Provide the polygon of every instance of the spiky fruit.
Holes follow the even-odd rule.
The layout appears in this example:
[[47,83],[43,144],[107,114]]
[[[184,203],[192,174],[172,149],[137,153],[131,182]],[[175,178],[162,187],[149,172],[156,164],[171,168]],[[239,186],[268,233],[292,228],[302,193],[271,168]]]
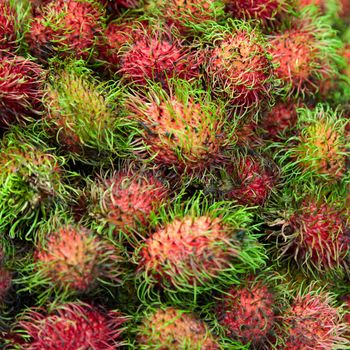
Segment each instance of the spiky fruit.
[[326,4],[325,0],[298,0],[296,3],[298,9],[302,10],[304,8],[308,6],[314,6],[318,7],[323,13],[325,10]]
[[285,332],[285,337],[278,349],[289,350],[326,350],[347,347],[348,344],[343,337],[345,329],[345,325],[342,322],[341,314],[334,304],[333,300],[330,296],[323,292],[319,293],[309,293],[297,295],[294,299],[290,307],[281,318],[283,327]]
[[197,318],[194,314],[178,309],[171,307],[163,307],[155,310],[146,315],[137,330],[137,339],[140,349],[149,350],[206,350],[214,350],[219,349],[219,345],[214,339],[204,322]]
[[224,0],[226,5],[226,9],[234,18],[245,19],[255,19],[265,21],[269,21],[275,19],[277,15],[278,15],[286,11],[286,8],[289,2],[285,0],[246,0],[242,1],[232,0]]
[[262,348],[273,331],[274,326],[277,320],[276,309],[276,302],[274,294],[266,283],[256,279],[250,275],[241,286],[234,286],[225,294],[221,298],[216,311],[218,320],[221,326],[223,326],[228,336],[234,339],[239,340],[245,344],[250,343],[255,348]]
[[34,255],[36,275],[39,279],[48,279],[50,285],[56,285],[67,291],[86,292],[90,291],[95,288],[99,281],[105,280],[111,283],[121,283],[120,279],[122,271],[121,263],[122,259],[117,249],[110,242],[98,239],[92,232],[83,227],[67,225],[61,227],[50,233],[45,243],[39,245],[36,249]]
[[120,64],[120,72],[125,80],[138,84],[143,85],[147,84],[147,80],[151,80],[159,82],[166,86],[167,80],[174,77],[188,79],[198,77],[199,73],[199,64],[191,54],[187,48],[185,48],[181,41],[172,36],[170,33],[164,32],[147,33],[146,31],[143,31],[143,37],[135,32],[134,36],[136,40],[125,44],[121,49]]
[[339,13],[340,17],[344,19],[349,19],[350,15],[350,4],[348,0],[339,0],[340,4],[340,8]]
[[89,209],[91,215],[99,221],[113,227],[115,232],[121,230],[125,232],[136,229],[140,226],[147,226],[151,212],[156,213],[168,195],[168,189],[163,183],[150,173],[134,173],[136,174],[121,172],[108,177],[98,179],[91,189],[91,205]]
[[84,70],[84,73],[79,73],[79,68],[68,67],[56,73],[48,87],[48,91],[46,95],[46,104],[49,112],[46,118],[48,128],[50,133],[55,135],[55,137],[61,146],[70,152],[71,156],[75,158],[78,157],[82,162],[95,161],[99,161],[117,154],[121,157],[127,145],[130,132],[128,135],[126,129],[130,122],[118,115],[116,104],[116,95],[118,91],[107,84],[100,82],[92,76],[91,72]]
[[214,104],[207,93],[196,93],[186,81],[176,81],[170,94],[157,88],[150,92],[148,99],[141,97],[131,98],[128,103],[133,118],[141,123],[144,129],[140,139],[144,146],[138,154],[143,158],[152,157],[152,161],[161,167],[171,168],[180,173],[201,173],[220,158],[220,150],[225,146],[225,132],[223,126],[223,107],[219,104]]
[[44,92],[43,86],[44,84],[44,72],[39,65],[22,57],[16,56],[2,56],[0,60],[0,88],[1,92],[0,105],[0,126],[7,126],[17,121],[23,122],[29,117],[37,116],[41,109],[41,102]]
[[258,125],[256,120],[252,119],[244,120],[240,120],[235,131],[234,135],[235,143],[240,147],[251,149],[255,149],[262,145],[263,140],[261,138],[258,134]]
[[337,51],[341,44],[336,38],[335,33],[329,27],[326,21],[326,17],[318,17],[312,13],[311,8],[306,10],[301,18],[295,20],[289,29],[270,37],[269,41],[270,45],[269,51],[272,57],[276,75],[284,85],[287,95],[306,96],[311,95],[318,91],[319,83],[323,80],[325,76],[332,77],[337,74],[336,62],[337,58]]
[[282,101],[278,103],[268,111],[262,115],[260,123],[261,130],[264,138],[271,140],[278,140],[284,137],[288,131],[296,125],[297,119],[297,109],[298,105],[292,100],[288,100],[286,101]]
[[73,302],[56,306],[48,312],[40,308],[31,308],[19,317],[16,327],[23,335],[23,341],[20,345],[22,350],[57,349],[58,346],[66,350],[88,349],[103,350],[111,350],[122,346],[121,335],[123,331],[122,325],[127,320],[118,311],[111,311],[105,313],[87,304]]
[[[200,194],[185,203],[179,200],[174,203],[171,215],[162,208],[158,225],[154,229],[153,234],[142,243],[135,253],[135,259],[138,266],[138,277],[143,286],[139,291],[150,289],[158,285],[162,286],[165,291],[170,292],[169,296],[176,300],[175,290],[179,289],[183,292],[198,293],[214,289],[219,285],[226,285],[235,280],[237,272],[250,271],[264,262],[263,254],[254,237],[244,229],[250,220],[245,209],[236,207],[231,202],[217,203],[210,206]],[[243,239],[238,238],[239,232],[243,233]],[[201,203],[205,209],[200,209],[197,203]]]
[[301,266],[305,266],[309,267],[311,271],[321,271],[344,266],[348,253],[350,241],[350,236],[346,225],[346,221],[340,210],[327,203],[317,203],[313,198],[303,200],[299,209],[290,217],[289,222],[291,233],[285,236],[287,240],[286,246],[282,247],[282,251],[295,257],[295,261]]
[[301,174],[305,177],[312,177],[326,181],[334,181],[342,178],[346,170],[346,163],[348,142],[345,136],[345,130],[348,120],[341,117],[341,112],[332,110],[328,106],[318,105],[315,109],[311,110],[306,108],[298,110],[297,135],[290,138],[286,141],[283,158],[288,159],[290,163],[285,166],[292,177]]
[[[0,182],[2,185],[0,189],[0,225],[2,232],[6,227],[10,229],[10,236],[16,235],[20,232],[19,227],[22,223],[32,225],[32,229],[37,225],[40,218],[41,213],[45,213],[51,207],[52,199],[59,198],[63,195],[69,199],[65,185],[62,180],[66,177],[61,168],[65,162],[64,158],[55,156],[51,152],[52,150],[36,139],[16,128],[13,128],[13,132],[7,134],[1,143],[0,154]],[[29,238],[31,230],[26,230]]]
[[272,73],[272,67],[267,54],[265,40],[257,29],[248,28],[246,23],[240,22],[236,23],[233,28],[219,27],[219,31],[214,37],[216,46],[208,52],[206,65],[208,76],[215,92],[220,96],[224,96],[235,106],[243,108],[257,107],[261,105],[270,97]]
[[92,0],[59,0],[50,2],[45,6],[41,10],[32,20],[27,36],[27,41],[29,45],[31,53],[45,63],[48,58],[58,55],[61,57],[72,56],[76,58],[82,58],[86,61],[93,53],[98,37],[102,32],[101,19],[103,19],[103,14],[99,6]]
[[5,268],[0,266],[0,307],[6,296],[11,286],[12,282],[12,275],[10,271]]
[[251,205],[263,205],[269,196],[277,181],[278,173],[275,166],[272,162],[254,155],[242,155],[237,158],[232,160],[232,162],[228,165],[226,170],[229,176],[229,180],[232,184],[231,188],[225,191],[225,198],[237,200],[240,204]]
[[0,3],[0,50],[9,51],[14,51],[16,48],[16,29],[17,31],[16,24],[16,15],[8,0],[1,0]]
[[121,7],[124,8],[130,9],[139,7],[142,4],[143,0],[99,0],[103,5],[112,10],[115,10]]

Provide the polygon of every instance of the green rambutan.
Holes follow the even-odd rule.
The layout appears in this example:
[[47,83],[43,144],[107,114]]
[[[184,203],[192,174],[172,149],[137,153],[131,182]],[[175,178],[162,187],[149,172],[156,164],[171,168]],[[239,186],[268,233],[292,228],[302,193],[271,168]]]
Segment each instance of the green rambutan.
[[17,45],[16,40],[17,42],[16,29],[16,16],[15,12],[10,3],[9,0],[1,0],[0,3],[0,51],[14,51]]
[[128,154],[129,141],[132,137],[131,121],[121,116],[117,106],[117,96],[120,89],[110,83],[102,83],[93,77],[90,71],[82,67],[72,65],[64,68],[53,76],[49,85],[45,100],[49,112],[46,118],[46,122],[49,133],[54,134],[59,144],[68,151],[72,157],[84,162],[97,163],[114,156],[122,157]]
[[59,0],[53,1],[42,7],[40,12],[34,17],[31,23],[26,37],[31,53],[41,61],[46,62],[50,58],[57,55],[61,57],[71,56],[87,60],[93,55],[98,38],[102,33],[103,12],[100,6],[93,0]]
[[277,348],[282,350],[323,350],[347,348],[349,344],[344,337],[346,327],[342,320],[343,312],[341,308],[337,307],[333,296],[322,291],[313,291],[303,292],[299,291],[292,301],[290,308],[285,311],[281,318],[283,332]]
[[192,313],[172,307],[160,307],[147,313],[144,317],[141,324],[137,327],[137,340],[139,348],[145,350],[199,350],[215,350],[220,348],[217,342],[210,333],[206,324]]
[[302,13],[300,17],[291,22],[290,26],[280,33],[270,36],[269,41],[269,51],[272,57],[272,61],[275,67],[275,74],[280,81],[284,84],[287,95],[293,95],[305,97],[313,94],[319,90],[319,83],[323,80],[325,76],[332,77],[338,74],[336,65],[338,57],[337,51],[341,46],[341,41],[337,39],[335,31],[331,29],[327,22],[327,17],[323,17],[315,13],[315,8],[306,8]]
[[60,348],[67,350],[87,349],[102,350],[112,350],[125,345],[120,338],[124,330],[123,325],[127,319],[117,311],[104,312],[88,304],[77,302],[72,302],[60,305],[53,305],[49,311],[39,308],[33,308],[28,309],[18,317],[15,329],[18,333],[18,344],[12,344],[24,350],[40,350],[44,349],[51,350]]
[[325,181],[335,181],[341,179],[346,171],[346,159],[349,155],[348,150],[348,141],[345,135],[345,131],[348,120],[342,117],[342,113],[338,110],[333,110],[326,106],[319,104],[314,109],[302,108],[298,109],[298,120],[296,126],[296,135],[289,138],[282,147],[280,152],[277,153],[277,158],[286,163],[283,168],[287,178],[295,179],[297,177],[302,179],[313,178]]
[[0,89],[1,93],[0,100],[0,126],[4,127],[15,122],[22,122],[31,117],[38,116],[42,108],[41,102],[44,92],[44,80],[45,74],[41,67],[35,63],[19,56],[0,55]]
[[246,110],[253,107],[257,108],[262,106],[265,102],[271,99],[271,95],[273,76],[272,65],[267,52],[267,45],[265,39],[257,28],[251,27],[248,22],[238,21],[229,21],[227,26],[223,26],[215,25],[204,40],[216,45],[212,48],[207,49],[205,57],[205,66],[207,73],[209,86],[213,86],[214,93],[228,100],[234,107]]
[[[185,203],[179,201],[168,211],[161,209],[159,223],[155,223],[153,233],[140,246],[135,253],[135,260],[138,265],[137,275],[140,286],[141,299],[149,288],[160,285],[176,301],[177,291],[188,292],[195,298],[196,294],[207,290],[211,290],[222,284],[229,284],[237,278],[237,274],[257,268],[264,263],[264,254],[254,237],[244,228],[248,225],[249,213],[242,207],[235,206],[229,202],[216,203],[210,206],[204,196],[198,196]],[[237,236],[242,230],[244,238],[242,242]]]
[[144,173],[131,171],[115,173],[109,176],[101,177],[94,182],[89,190],[89,215],[91,216],[105,227],[107,225],[112,228],[115,234],[120,230],[127,234],[131,231],[137,231],[142,227],[147,226],[150,219],[151,213],[156,214],[161,205],[165,202],[169,194],[167,186],[152,173]]
[[138,155],[145,159],[149,159],[159,167],[171,168],[180,173],[198,174],[203,172],[211,165],[220,160],[221,149],[225,147],[226,140],[224,126],[224,108],[222,104],[213,102],[209,93],[202,90],[195,90],[188,82],[180,80],[170,80],[169,84],[171,88],[169,93],[154,84],[145,98],[142,94],[136,97],[131,96],[127,102],[132,118],[139,122],[143,129],[139,141],[143,144],[138,151]]
[[19,226],[24,225],[28,225],[25,236],[28,239],[39,221],[40,217],[49,211],[55,203],[55,199],[62,198],[68,200],[69,196],[68,188],[63,182],[71,173],[62,171],[65,163],[65,159],[54,155],[51,148],[45,145],[39,138],[41,135],[33,136],[28,131],[13,126],[10,132],[5,135],[1,142],[0,155],[0,181],[2,185],[0,188],[0,227],[2,231],[8,228],[11,237],[17,236],[20,233]]
[[199,62],[179,38],[178,39],[172,35],[170,30],[165,29],[159,30],[155,30],[151,33],[145,29],[140,29],[140,33],[132,33],[135,40],[127,41],[120,50],[120,68],[119,72],[122,76],[124,80],[132,82],[135,84],[145,85],[151,80],[162,83],[165,87],[169,78],[177,78],[190,80],[199,76]]

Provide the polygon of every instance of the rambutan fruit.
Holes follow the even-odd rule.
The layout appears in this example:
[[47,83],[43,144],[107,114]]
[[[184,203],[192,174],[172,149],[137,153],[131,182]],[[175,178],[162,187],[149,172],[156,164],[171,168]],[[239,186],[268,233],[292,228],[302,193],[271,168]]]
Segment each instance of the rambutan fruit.
[[315,13],[315,8],[306,8],[302,13],[301,17],[294,20],[286,30],[280,33],[270,36],[269,43],[269,51],[272,57],[276,77],[281,81],[285,88],[287,95],[293,95],[305,97],[313,94],[318,91],[320,82],[325,76],[332,77],[338,74],[336,64],[338,57],[337,51],[341,46],[341,42],[337,39],[336,34],[329,26],[326,15],[323,17]]
[[90,204],[88,210],[90,215],[105,227],[107,225],[111,227],[116,234],[120,230],[126,233],[130,233],[130,231],[139,229],[148,225],[149,218],[152,213],[157,213],[158,209],[164,202],[169,194],[167,186],[152,173],[145,173],[130,171],[117,173],[97,179],[91,186],[89,190],[89,197]]
[[[159,217],[164,217],[155,225],[153,233],[135,251],[135,260],[138,265],[137,274],[140,285],[140,299],[144,297],[143,293],[149,293],[149,288],[160,286],[175,300],[177,300],[177,291],[188,292],[193,296],[207,290],[212,290],[223,284],[228,284],[237,278],[237,274],[254,269],[264,263],[264,254],[254,237],[243,228],[249,223],[249,213],[242,207],[236,207],[230,202],[216,203],[210,206],[204,196],[193,197],[188,203],[179,202],[174,204],[170,214],[162,208]],[[237,236],[243,230],[245,238],[242,242]],[[203,209],[198,208],[201,199],[201,205]]]
[[274,20],[277,16],[287,12],[289,5],[288,0],[246,0],[242,1],[234,0],[224,0],[226,7],[226,11],[230,14],[235,18],[249,20],[251,19],[260,20],[264,22]]
[[347,118],[342,118],[342,113],[338,110],[334,111],[327,106],[320,104],[313,109],[303,108],[298,109],[298,120],[296,126],[296,130],[297,134],[287,139],[277,156],[281,161],[286,163],[284,166],[284,171],[287,177],[293,179],[297,177],[301,177],[305,179],[310,177],[325,181],[335,181],[341,179],[346,171],[346,159],[349,155],[347,150],[349,146],[347,138],[345,136],[345,129],[348,122]]
[[213,91],[218,95],[228,100],[233,106],[244,110],[262,106],[267,101],[271,99],[271,95],[273,75],[272,66],[267,51],[267,45],[265,39],[257,28],[250,27],[248,22],[238,21],[229,21],[227,26],[216,25],[207,36],[204,40],[210,43],[215,43],[215,46],[207,51],[205,61],[205,66],[208,77],[208,84],[213,87]]
[[274,332],[278,317],[277,310],[279,306],[272,282],[250,275],[242,281],[240,285],[234,285],[224,294],[220,298],[216,306],[216,315],[219,323],[223,328],[226,335],[233,339],[239,340],[244,344],[248,344],[255,349],[267,349],[270,337]]
[[237,124],[234,131],[233,137],[236,145],[240,147],[251,149],[259,148],[263,143],[263,141],[258,133],[258,123],[254,118],[252,119],[249,118],[248,120],[242,119],[238,120]]
[[83,71],[79,73],[79,68],[73,65],[67,67],[56,73],[48,87],[45,101],[49,112],[46,118],[46,122],[49,133],[54,134],[59,144],[70,153],[71,158],[76,158],[83,162],[100,162],[112,156],[124,157],[128,150],[129,142],[132,138],[131,121],[118,115],[116,98],[120,89],[108,83],[101,83],[93,77],[91,72],[80,66]]
[[259,121],[260,133],[263,135],[264,139],[272,140],[276,141],[287,137],[286,136],[297,123],[297,109],[299,106],[298,102],[293,101],[288,99],[289,100],[279,102],[269,110],[262,114],[260,122]]
[[179,173],[199,174],[206,170],[210,165],[219,160],[221,151],[226,142],[224,126],[224,108],[222,104],[213,102],[209,93],[202,90],[195,90],[188,82],[180,80],[172,80],[168,82],[171,89],[170,94],[156,85],[152,86],[147,96],[130,96],[127,102],[132,118],[139,122],[142,128],[139,141],[142,144],[137,152],[141,158],[148,159],[160,167],[171,168]]
[[1,0],[0,3],[0,51],[14,51],[16,48],[16,43],[17,39],[16,34],[16,15],[14,10],[11,6],[9,0]]
[[31,135],[27,130],[13,127],[11,133],[7,133],[1,142],[0,155],[0,182],[2,185],[0,189],[0,227],[2,232],[7,227],[12,238],[20,233],[19,226],[24,225],[28,225],[25,236],[28,240],[30,235],[40,220],[41,215],[51,209],[55,199],[62,198],[69,199],[69,193],[68,188],[63,181],[68,178],[72,173],[62,171],[65,163],[65,159],[54,155],[51,149],[47,146],[36,136]]
[[0,57],[0,88],[1,92],[0,101],[0,126],[4,127],[17,121],[22,122],[30,117],[37,116],[41,110],[41,102],[44,92],[44,72],[39,65],[22,57],[16,56],[5,56]]
[[187,349],[196,350],[215,350],[220,348],[213,335],[211,335],[206,324],[192,313],[172,307],[167,307],[163,306],[151,311],[146,314],[137,329],[137,340],[139,348],[145,350],[183,350]]
[[134,32],[133,37],[137,39],[130,42],[126,41],[120,51],[120,68],[119,72],[125,81],[129,81],[141,85],[146,85],[148,80],[159,82],[166,86],[168,78],[177,78],[190,80],[199,76],[199,62],[189,50],[183,45],[182,41],[172,36],[171,32],[165,29],[156,31],[150,33],[145,29],[140,31],[140,34]]
[[33,19],[26,37],[31,53],[41,61],[46,62],[50,58],[57,55],[61,57],[73,56],[75,58],[80,58],[87,60],[93,55],[98,38],[102,33],[103,10],[94,0],[58,0],[49,2],[47,5],[42,7],[41,10]]
[[104,312],[88,304],[77,302],[72,302],[64,304],[52,306],[49,311],[39,308],[32,307],[24,312],[18,319],[14,329],[24,338],[20,344],[22,350],[56,349],[75,350],[79,349],[110,350],[124,346],[121,336],[124,330],[123,325],[127,319],[117,311]]
[[45,238],[36,247],[34,254],[33,264],[27,264],[21,272],[24,276],[23,280],[18,282],[28,285],[28,289],[33,293],[38,291],[42,292],[40,297],[36,299],[42,303],[54,292],[56,295],[56,301],[59,297],[71,294],[95,292],[101,284],[118,285],[122,284],[123,262],[119,249],[106,239],[100,239],[91,231],[82,226],[66,224],[63,224],[56,228]]
[[305,292],[299,292],[294,298],[290,306],[281,317],[281,321],[283,332],[277,348],[282,350],[323,350],[347,348],[349,344],[344,337],[346,327],[343,321],[343,310],[335,304],[334,296],[323,291],[311,291]]
[[12,284],[12,276],[11,272],[7,269],[1,266],[0,267],[0,307],[6,296]]

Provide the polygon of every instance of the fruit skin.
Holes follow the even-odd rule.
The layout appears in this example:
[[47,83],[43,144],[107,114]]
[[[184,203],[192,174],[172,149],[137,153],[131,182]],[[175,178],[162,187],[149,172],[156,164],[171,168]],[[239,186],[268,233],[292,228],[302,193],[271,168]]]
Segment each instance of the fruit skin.
[[[43,281],[46,279],[50,280],[47,284],[57,286],[65,291],[72,292],[85,293],[91,291],[96,288],[101,280],[117,284],[121,282],[122,266],[122,259],[117,249],[108,241],[99,239],[89,230],[80,226],[65,225],[58,228],[49,234],[44,243],[39,244],[36,249],[34,255],[34,268],[36,273],[33,277]],[[50,287],[44,286],[49,289]]]
[[33,19],[26,37],[31,53],[44,63],[50,58],[56,55],[63,57],[71,56],[75,58],[81,58],[87,61],[94,52],[95,46],[99,36],[102,32],[101,20],[103,20],[103,13],[98,5],[92,0],[58,0],[50,2],[45,6],[41,10]]
[[271,98],[272,81],[273,77],[272,66],[266,50],[266,42],[258,29],[249,27],[248,23],[241,21],[230,22],[226,27],[216,26],[205,40],[216,45],[207,51],[205,61],[205,68],[207,72],[208,85],[213,87],[213,91],[219,96],[221,96],[228,100],[232,105],[245,111],[254,108],[259,108],[267,101]]
[[141,95],[135,98],[131,97],[128,103],[131,118],[139,122],[142,128],[139,141],[142,145],[136,155],[144,159],[150,159],[158,167],[172,168],[176,172],[180,174],[200,174],[213,164],[220,161],[221,149],[225,147],[225,134],[223,118],[224,109],[222,105],[213,103],[209,94],[205,92],[196,92],[187,81],[175,80],[169,83],[171,89],[170,93],[155,86],[145,98]]
[[170,31],[164,30],[155,31],[151,34],[143,29],[142,34],[133,34],[135,40],[131,42],[126,42],[121,49],[120,62],[120,68],[119,72],[125,81],[141,85],[146,85],[149,80],[160,82],[165,88],[167,85],[167,80],[173,78],[179,78],[188,80],[199,77],[199,63],[179,39],[172,36]]
[[336,64],[337,60],[339,59],[337,51],[341,46],[341,42],[336,38],[336,34],[329,26],[327,22],[327,16],[323,17],[317,14],[316,8],[306,8],[302,13],[300,17],[294,20],[289,27],[282,32],[269,37],[269,53],[271,54],[276,76],[284,86],[285,92],[287,96],[299,96],[303,97],[312,95],[318,91],[320,82],[326,77],[333,77],[338,74]]
[[216,312],[219,323],[225,330],[226,334],[231,338],[239,340],[245,344],[248,343],[254,348],[264,348],[274,330],[274,326],[277,321],[277,301],[273,291],[267,283],[251,275],[243,280],[243,284],[231,287],[221,298],[216,308]]
[[307,293],[300,293],[296,295],[290,307],[281,317],[282,328],[284,329],[284,333],[280,342],[278,349],[282,350],[326,350],[336,348],[346,348],[349,344],[343,336],[346,329],[342,321],[342,313],[341,309],[336,307],[332,296],[322,291],[312,291]]
[[9,51],[13,52],[17,47],[16,40],[17,42],[16,32],[17,28],[16,27],[16,14],[10,4],[8,0],[1,0],[0,3],[0,51]]
[[39,115],[42,109],[41,101],[44,93],[44,85],[45,73],[39,65],[20,56],[0,55],[0,88],[1,92],[0,107],[0,127],[5,127],[16,122],[23,122]]
[[22,350],[57,349],[57,345],[67,350],[85,349],[92,348],[96,350],[112,350],[122,346],[121,335],[124,329],[121,327],[127,319],[117,311],[111,311],[104,313],[92,306],[88,304],[77,302],[63,304],[54,306],[48,311],[41,308],[31,308],[27,310],[18,318],[16,327],[23,335],[23,339],[20,345]]
[[157,213],[159,208],[167,198],[169,194],[167,185],[159,180],[151,173],[145,173],[139,172],[128,171],[111,174],[111,176],[101,177],[94,183],[89,191],[91,203],[89,207],[90,216],[95,217],[98,221],[112,226],[115,233],[121,230],[128,233],[143,226],[147,226],[151,213]]
[[137,341],[141,349],[158,350],[180,350],[189,349],[214,350],[219,349],[219,345],[214,339],[204,322],[197,318],[194,314],[172,307],[164,307],[164,306],[147,313],[143,319],[137,330]]

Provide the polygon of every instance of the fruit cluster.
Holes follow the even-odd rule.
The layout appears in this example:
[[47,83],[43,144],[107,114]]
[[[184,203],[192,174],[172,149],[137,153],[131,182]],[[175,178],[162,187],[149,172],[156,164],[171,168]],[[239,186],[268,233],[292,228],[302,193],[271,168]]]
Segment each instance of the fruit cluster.
[[350,350],[350,0],[0,0],[0,348],[18,350],[111,350],[116,349],[167,350]]

